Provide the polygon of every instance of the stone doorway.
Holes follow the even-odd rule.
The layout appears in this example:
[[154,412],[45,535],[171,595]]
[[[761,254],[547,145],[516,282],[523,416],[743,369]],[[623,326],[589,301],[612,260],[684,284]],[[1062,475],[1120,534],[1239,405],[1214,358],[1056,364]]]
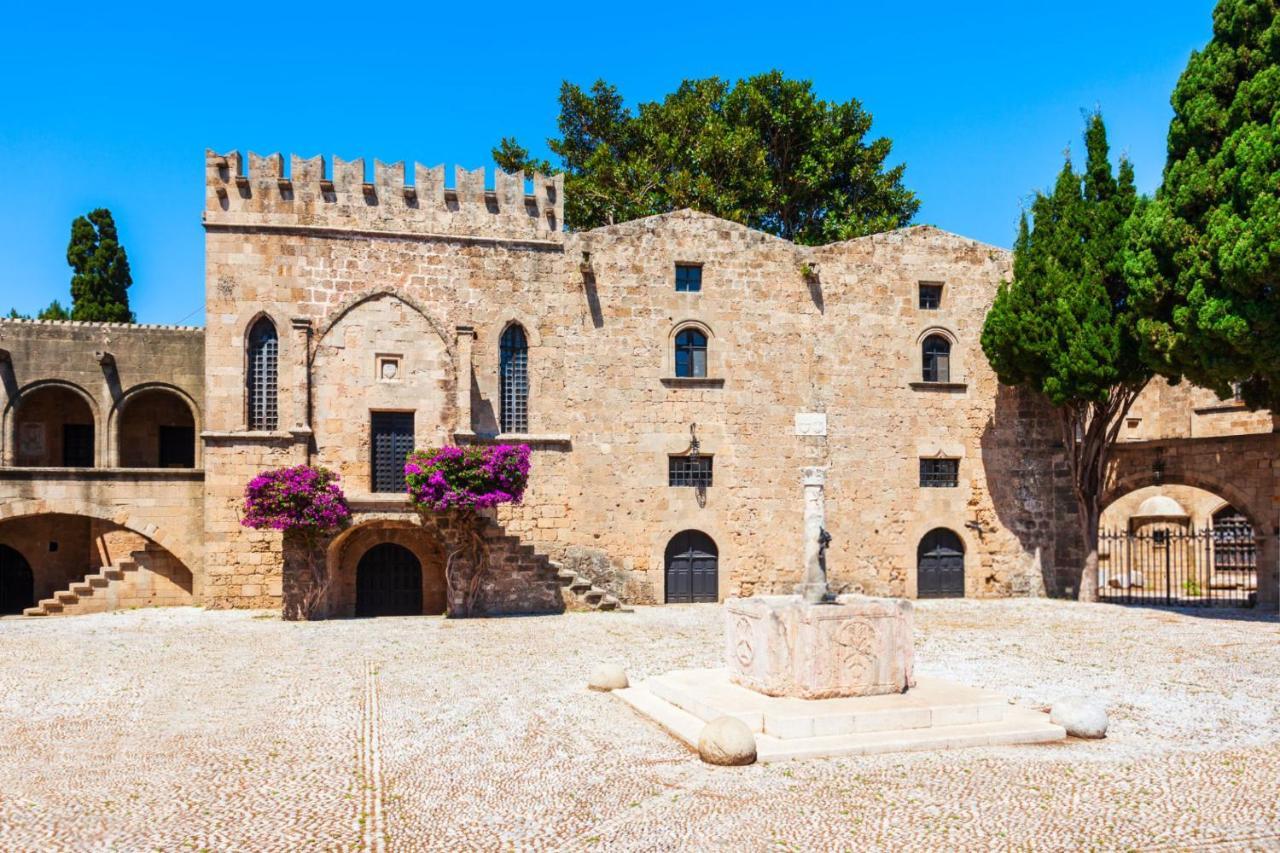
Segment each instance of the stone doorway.
[[922,538],[917,550],[917,598],[965,597],[964,547],[963,542],[957,534],[947,528],[936,528]]
[[33,572],[27,560],[14,548],[0,544],[0,615],[20,614],[24,609],[35,605]]
[[667,546],[665,558],[665,602],[670,603],[715,603],[719,600],[718,589],[718,549],[712,538],[700,531],[688,530],[677,534]]
[[394,543],[383,543],[372,547],[363,555],[357,567],[356,588],[356,616],[417,615],[423,613],[422,568],[418,559],[409,549]]

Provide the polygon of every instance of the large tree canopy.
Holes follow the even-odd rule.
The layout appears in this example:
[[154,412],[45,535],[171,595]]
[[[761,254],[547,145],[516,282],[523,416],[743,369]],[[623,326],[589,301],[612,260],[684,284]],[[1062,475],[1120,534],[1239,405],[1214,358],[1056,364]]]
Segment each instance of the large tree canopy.
[[809,81],[788,80],[775,70],[731,84],[716,77],[686,81],[661,101],[642,103],[634,112],[625,106],[616,88],[599,80],[587,91],[566,81],[560,92],[559,137],[547,141],[559,164],[535,159],[513,138],[504,138],[492,154],[499,166],[510,171],[563,171],[566,176],[565,216],[568,227],[580,230],[688,207],[726,218],[802,243],[821,244],[909,225],[920,203],[902,182],[905,165],[885,167],[892,143],[885,137],[867,140],[872,118],[855,99],[842,103],[818,99]]
[[73,220],[67,259],[73,270],[71,285],[72,301],[71,320],[133,322],[135,318],[129,307],[127,289],[132,283],[128,260],[124,248],[120,245],[114,220],[109,210],[101,208]]
[[1036,194],[1030,224],[1024,215],[1015,247],[1013,280],[1002,284],[985,321],[981,341],[983,350],[1001,382],[1042,394],[1058,411],[1078,506],[1082,540],[1087,554],[1078,588],[1081,598],[1094,597],[1097,577],[1097,537],[1105,464],[1126,412],[1153,372],[1142,360],[1136,333],[1136,322],[1123,269],[1125,224],[1137,202],[1132,167],[1122,159],[1117,176],[1113,174],[1103,119],[1096,114],[1089,118],[1085,136],[1087,159],[1085,173],[1077,174],[1068,158],[1050,195]]
[[1244,398],[1255,405],[1280,406],[1280,21],[1276,0],[1221,0],[1214,13],[1214,35],[1205,50],[1193,54],[1171,98],[1175,114],[1168,134],[1168,156],[1162,188],[1134,219],[1125,267],[1135,302],[1146,316],[1138,326],[1147,358],[1172,377],[1184,376],[1227,397],[1233,383],[1243,381]]

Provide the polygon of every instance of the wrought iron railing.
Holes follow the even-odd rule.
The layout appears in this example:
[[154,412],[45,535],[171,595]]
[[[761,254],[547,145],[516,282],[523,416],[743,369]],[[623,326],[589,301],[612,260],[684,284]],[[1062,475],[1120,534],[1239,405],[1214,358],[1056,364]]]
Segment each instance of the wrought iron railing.
[[1179,606],[1254,606],[1257,595],[1257,542],[1254,530],[1246,525],[1206,527],[1201,529],[1171,524],[1159,528],[1134,531],[1104,530],[1099,537],[1099,599],[1108,602]]

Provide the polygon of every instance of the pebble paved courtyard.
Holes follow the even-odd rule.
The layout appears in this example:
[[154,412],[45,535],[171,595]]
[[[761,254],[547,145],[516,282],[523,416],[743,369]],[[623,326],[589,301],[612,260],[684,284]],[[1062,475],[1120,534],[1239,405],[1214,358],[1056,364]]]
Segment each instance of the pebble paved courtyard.
[[1242,850],[1280,845],[1280,623],[1274,617],[1218,618],[1060,601],[923,601],[917,608],[918,671],[1006,692],[1020,703],[1039,707],[1066,693],[1094,692],[1108,699],[1113,723],[1107,740],[713,769],[611,696],[584,690],[588,670],[599,660],[621,661],[635,680],[674,668],[717,665],[721,647],[720,608],[703,605],[459,622],[425,616],[290,624],[264,613],[145,610],[68,618],[0,621],[0,850],[556,849],[670,850],[1182,848],[1219,842]]

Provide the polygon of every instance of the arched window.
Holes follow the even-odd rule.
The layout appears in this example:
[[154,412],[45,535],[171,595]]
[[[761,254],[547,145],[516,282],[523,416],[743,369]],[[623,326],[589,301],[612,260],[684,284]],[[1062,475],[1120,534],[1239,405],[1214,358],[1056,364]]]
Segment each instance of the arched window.
[[686,328],[677,334],[675,340],[675,375],[682,378],[707,377],[707,336],[701,331],[695,328]]
[[246,376],[248,409],[248,429],[258,431],[275,431],[278,427],[278,339],[275,326],[268,318],[262,317],[255,323],[250,332],[248,342],[248,367]]
[[922,353],[922,374],[924,382],[950,382],[950,357],[951,345],[949,341],[940,335],[931,335],[923,342]]
[[527,341],[524,329],[518,324],[513,324],[505,330],[500,340],[501,416],[501,432],[506,433],[525,433],[529,430],[528,413],[529,391]]

